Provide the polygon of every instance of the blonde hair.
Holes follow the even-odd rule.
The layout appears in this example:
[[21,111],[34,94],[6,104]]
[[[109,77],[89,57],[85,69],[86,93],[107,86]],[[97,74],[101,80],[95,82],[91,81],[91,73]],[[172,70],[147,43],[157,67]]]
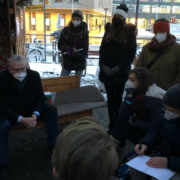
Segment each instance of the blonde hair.
[[115,146],[106,132],[103,127],[98,124],[96,120],[91,117],[85,117],[81,119],[73,121],[59,136],[57,140],[55,148],[52,159],[52,162],[56,169],[60,180],[109,180],[117,167],[119,162],[118,157]]

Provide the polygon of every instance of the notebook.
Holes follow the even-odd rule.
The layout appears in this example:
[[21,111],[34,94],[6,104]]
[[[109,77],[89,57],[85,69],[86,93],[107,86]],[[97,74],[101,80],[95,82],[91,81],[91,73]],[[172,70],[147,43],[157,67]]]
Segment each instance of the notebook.
[[142,156],[138,156],[132,160],[127,163],[127,165],[139,171],[149,175],[153,177],[158,179],[159,180],[169,180],[172,176],[176,175],[174,174],[176,173],[168,169],[158,168],[153,168],[146,165],[146,162],[152,157],[150,157],[143,155]]

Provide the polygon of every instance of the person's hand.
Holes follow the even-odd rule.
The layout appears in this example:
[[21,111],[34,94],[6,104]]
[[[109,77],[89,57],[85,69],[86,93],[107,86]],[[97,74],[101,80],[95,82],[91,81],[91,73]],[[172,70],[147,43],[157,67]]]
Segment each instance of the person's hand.
[[33,113],[31,117],[36,121],[37,120],[37,116],[34,114]]
[[111,74],[111,69],[109,67],[105,66],[103,66],[102,69],[106,75],[107,76],[113,76],[112,72]]
[[115,67],[110,70],[110,71],[113,75],[117,74],[120,70],[118,66]]
[[32,118],[28,117],[25,117],[27,118],[23,117],[20,122],[24,124],[27,128],[31,128],[36,127],[34,126],[38,123],[33,119],[35,118],[30,117]]
[[155,168],[167,168],[167,164],[168,162],[167,158],[163,157],[154,157],[152,158],[148,161],[145,163],[149,166]]
[[146,150],[147,150],[147,146],[143,144],[141,146],[142,147],[140,151],[140,145],[138,144],[137,144],[134,149],[137,154],[139,155],[143,155]]
[[67,51],[67,55],[71,57],[73,54],[76,48],[75,47],[72,47]]

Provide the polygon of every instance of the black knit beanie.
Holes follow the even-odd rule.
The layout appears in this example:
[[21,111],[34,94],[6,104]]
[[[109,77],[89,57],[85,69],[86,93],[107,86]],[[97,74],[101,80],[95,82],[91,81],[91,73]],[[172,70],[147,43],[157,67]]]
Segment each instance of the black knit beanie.
[[72,14],[72,17],[77,17],[81,19],[81,21],[82,21],[84,17],[83,16],[83,12],[79,10],[75,10]]
[[180,84],[176,84],[178,85],[175,85],[169,89],[168,90],[164,96],[163,98],[163,102],[164,104],[173,108],[180,109]]

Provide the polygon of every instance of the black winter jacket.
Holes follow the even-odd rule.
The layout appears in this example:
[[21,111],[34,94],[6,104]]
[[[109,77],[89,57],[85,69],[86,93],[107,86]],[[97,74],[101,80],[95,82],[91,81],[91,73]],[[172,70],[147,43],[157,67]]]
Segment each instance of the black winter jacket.
[[89,36],[87,27],[87,23],[83,22],[82,23],[80,26],[76,27],[73,26],[71,22],[71,25],[64,28],[60,36],[58,44],[58,48],[63,52],[61,53],[67,52],[71,47],[75,47],[77,50],[83,48],[83,50],[78,52],[76,52],[74,57],[70,57],[67,55],[63,55],[63,65],[65,69],[70,70],[81,70],[85,69],[85,59],[87,55],[88,51],[89,43]]
[[17,81],[8,70],[3,71],[5,72],[0,73],[0,82],[1,86],[0,91],[0,101],[1,99],[0,108],[0,124],[5,120],[10,120],[13,124],[17,123],[17,120],[20,115],[26,117],[31,117],[34,111],[38,111],[41,114],[43,110],[45,103],[45,97],[42,88],[41,80],[38,72],[27,69],[27,75],[25,79],[22,81],[26,81],[24,88],[20,91],[15,81]]
[[[162,100],[153,97],[147,96],[145,96],[144,99],[144,103],[145,111],[147,118],[147,120],[146,121],[142,119],[139,118],[138,115],[132,119],[134,127],[137,127],[135,128],[129,126],[132,126],[129,122],[130,117],[132,117],[134,112],[129,104],[124,101],[121,106],[119,113],[119,115],[115,123],[114,127],[112,131],[112,136],[116,139],[120,141],[121,141],[122,138],[127,138],[135,143],[139,142],[139,140],[143,138],[150,130],[153,126],[153,123],[157,123],[159,119],[158,119],[163,106]],[[143,137],[138,137],[141,136]],[[132,131],[133,129],[133,133]]]
[[180,118],[179,118],[172,120],[166,120],[164,116],[165,116],[165,112],[162,112],[159,117],[159,120],[149,132],[142,141],[142,143],[146,144],[149,150],[150,151],[145,154],[154,154],[157,156],[163,157],[167,157],[168,159],[168,168],[172,170],[173,171],[180,172]]
[[[105,27],[105,34],[102,41],[100,49],[100,57],[99,61],[100,71],[99,77],[100,81],[104,82],[113,80],[117,82],[118,83],[122,83],[123,85],[126,81],[128,77],[130,69],[131,69],[131,63],[132,63],[135,56],[136,48],[136,38],[135,29],[136,31],[135,25],[131,24],[127,24],[127,44],[125,45],[122,44],[117,42],[105,42],[105,38],[110,28],[111,24],[109,23],[107,23]],[[102,68],[104,65],[110,68],[112,68],[118,65],[118,66],[120,70],[116,75],[111,77],[107,77],[103,71]]]

